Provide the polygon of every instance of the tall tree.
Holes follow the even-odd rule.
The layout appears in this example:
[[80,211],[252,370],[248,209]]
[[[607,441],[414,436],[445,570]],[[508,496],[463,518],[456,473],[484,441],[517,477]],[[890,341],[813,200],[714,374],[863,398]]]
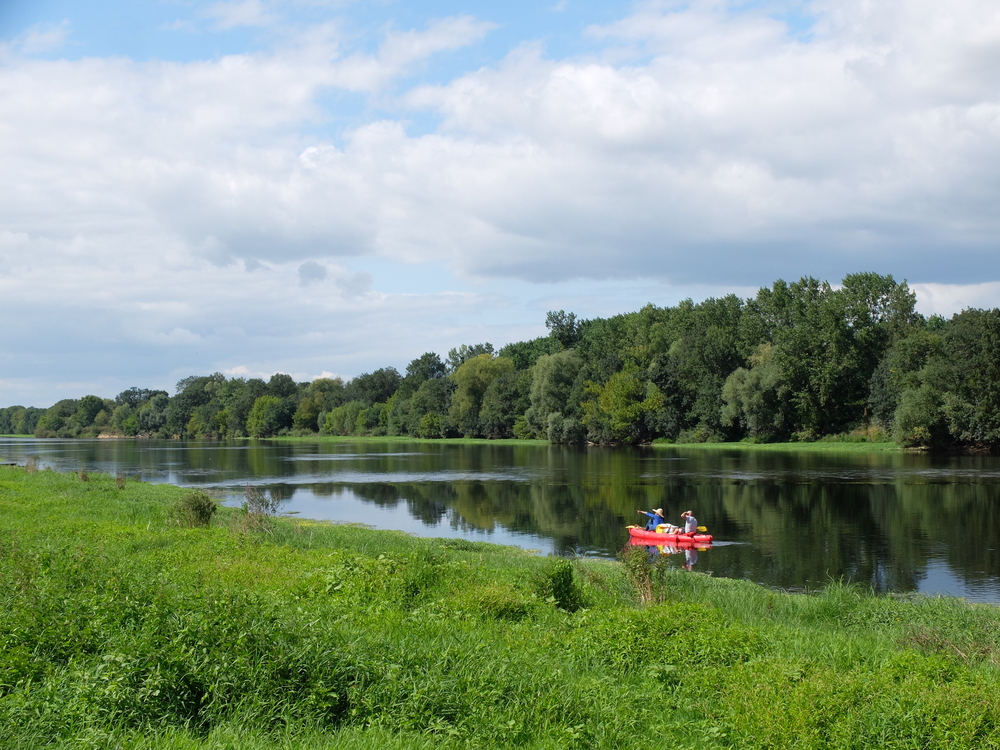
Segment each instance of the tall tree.
[[491,383],[500,376],[514,371],[513,363],[509,359],[496,357],[489,353],[483,353],[464,362],[451,376],[456,388],[451,401],[449,416],[452,426],[467,437],[480,434],[479,414],[481,410],[483,397]]

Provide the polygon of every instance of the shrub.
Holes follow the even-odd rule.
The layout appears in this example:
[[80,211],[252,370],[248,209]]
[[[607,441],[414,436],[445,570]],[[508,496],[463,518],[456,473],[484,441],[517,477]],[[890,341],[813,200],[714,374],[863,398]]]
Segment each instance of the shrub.
[[217,502],[202,490],[197,490],[187,494],[175,504],[174,509],[178,521],[182,526],[191,527],[208,526],[217,509]]
[[426,413],[420,419],[417,436],[423,439],[434,439],[443,437],[445,432],[443,421],[440,415],[432,413]]
[[583,607],[583,597],[579,586],[574,577],[574,569],[572,563],[566,559],[557,559],[546,575],[546,593],[557,607],[568,612],[575,612]]
[[245,499],[241,507],[245,513],[241,526],[243,531],[271,531],[270,519],[277,511],[281,501],[280,496],[273,491],[265,491],[248,484],[244,493]]

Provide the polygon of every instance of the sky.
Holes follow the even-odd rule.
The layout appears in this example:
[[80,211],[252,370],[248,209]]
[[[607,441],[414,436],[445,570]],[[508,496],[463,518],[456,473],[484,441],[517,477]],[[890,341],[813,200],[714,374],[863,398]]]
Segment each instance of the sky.
[[995,0],[658,1],[631,3],[585,0],[489,3],[322,0],[88,0],[0,0],[0,405],[43,405],[89,393],[108,398],[131,386],[168,389],[189,374],[267,377],[280,370],[302,381],[404,366],[421,353],[488,341],[496,347],[545,334],[545,311],[563,309],[587,318],[733,293],[747,297],[776,280],[810,276],[836,283],[850,272],[875,271],[908,281],[925,315],[1000,305],[1000,6]]

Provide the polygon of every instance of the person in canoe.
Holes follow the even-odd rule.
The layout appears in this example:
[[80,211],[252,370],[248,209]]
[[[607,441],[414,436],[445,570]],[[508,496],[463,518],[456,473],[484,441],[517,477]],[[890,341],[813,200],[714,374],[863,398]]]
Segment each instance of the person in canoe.
[[649,519],[645,527],[646,531],[655,531],[658,525],[666,523],[663,511],[660,507],[650,512],[641,510],[637,510],[638,514],[646,515]]
[[681,514],[681,517],[684,521],[684,526],[683,533],[688,534],[693,534],[697,532],[698,523],[691,510],[688,510]]

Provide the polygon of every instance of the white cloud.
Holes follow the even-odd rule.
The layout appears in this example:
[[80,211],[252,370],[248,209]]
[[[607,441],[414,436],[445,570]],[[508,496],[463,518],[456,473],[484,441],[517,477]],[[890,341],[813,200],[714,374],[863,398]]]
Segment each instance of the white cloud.
[[20,54],[29,56],[54,52],[63,47],[70,33],[70,25],[68,20],[64,20],[60,23],[55,25],[49,24],[41,24],[33,26],[13,40],[12,47]]
[[170,345],[191,345],[203,343],[202,337],[186,329],[174,327],[169,333],[164,333],[156,334],[153,338],[156,343],[164,343]]
[[204,16],[214,20],[218,29],[229,29],[240,26],[268,26],[276,20],[276,16],[266,8],[260,0],[235,0],[230,2],[216,2],[207,7],[204,12]]
[[[94,368],[106,367],[108,351],[171,352],[169,379],[211,369],[248,367],[254,372],[354,372],[396,350],[402,360],[461,342],[501,338],[528,325],[498,308],[512,299],[493,286],[474,293],[389,294],[355,260],[372,255],[391,265],[443,264],[466,280],[643,279],[709,287],[751,286],[809,273],[835,281],[847,271],[875,270],[911,280],[925,310],[936,312],[995,299],[1000,193],[1000,11],[988,0],[887,2],[811,4],[818,20],[807,37],[754,9],[731,12],[723,3],[645,4],[618,22],[587,32],[598,48],[592,56],[551,60],[537,44],[522,44],[498,63],[391,96],[431,56],[477,42],[493,25],[465,16],[432,22],[418,31],[390,30],[373,54],[351,54],[345,33],[335,25],[317,26],[269,54],[232,55],[193,63],[136,62],[123,58],[46,61],[8,44],[0,68],[0,315],[31,324],[7,327],[0,350],[27,352],[29,336],[91,343]],[[339,133],[325,94],[364,92],[378,108]],[[213,5],[219,24],[264,24],[268,8],[255,2]],[[87,353],[49,356],[32,367],[83,366]],[[428,113],[442,123],[415,136],[405,118]]]
[[918,283],[910,285],[917,297],[917,309],[926,316],[937,314],[947,318],[967,308],[983,308],[990,309],[1000,307],[1000,282],[988,282],[979,284],[952,284]]
[[390,31],[381,44],[376,55],[357,53],[337,62],[332,71],[332,82],[339,87],[352,91],[377,92],[398,77],[412,75],[414,66],[435,54],[458,49],[476,42],[497,26],[495,24],[479,21],[469,16],[460,16],[432,21],[425,30]]
[[301,286],[307,286],[308,284],[322,282],[327,276],[327,271],[326,267],[314,261],[308,261],[299,266],[298,272]]

